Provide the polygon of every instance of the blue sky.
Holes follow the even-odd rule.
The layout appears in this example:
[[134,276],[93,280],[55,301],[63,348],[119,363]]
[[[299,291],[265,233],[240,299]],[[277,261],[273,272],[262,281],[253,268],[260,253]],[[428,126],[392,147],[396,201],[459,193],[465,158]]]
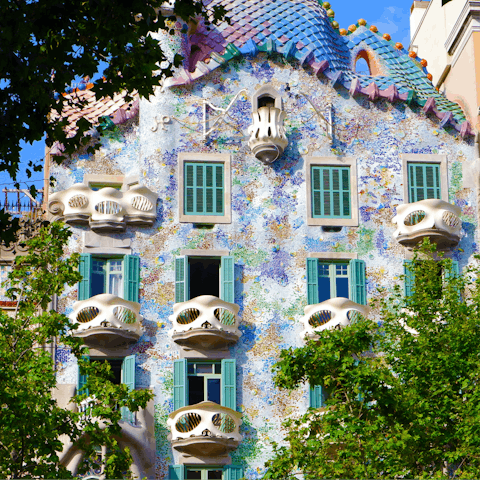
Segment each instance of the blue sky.
[[[393,3],[389,2],[389,6],[385,6],[385,3],[377,0],[370,1],[338,0],[330,0],[331,7],[335,12],[335,18],[339,23],[341,28],[345,28],[363,18],[370,24],[376,25],[380,33],[389,33],[394,41],[403,43],[404,47],[407,48],[409,43],[409,13],[412,1],[397,0]],[[37,142],[33,145],[25,144],[22,153],[22,167],[18,179],[21,183],[21,188],[27,188],[27,185],[33,182],[37,188],[43,187],[43,172],[35,173],[29,181],[24,172],[24,171],[29,160],[36,160],[43,159],[45,146],[44,142]],[[0,173],[0,188],[13,188],[12,180],[4,173]]]

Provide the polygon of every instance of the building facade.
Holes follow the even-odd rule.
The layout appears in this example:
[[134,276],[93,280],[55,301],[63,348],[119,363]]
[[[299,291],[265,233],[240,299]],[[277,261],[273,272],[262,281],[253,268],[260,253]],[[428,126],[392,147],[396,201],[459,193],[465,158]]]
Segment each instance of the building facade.
[[[291,394],[274,388],[272,368],[282,349],[299,346],[318,329],[348,324],[359,315],[376,315],[367,305],[381,287],[388,290],[400,283],[413,246],[426,237],[437,243],[461,270],[476,251],[478,210],[476,173],[478,152],[470,125],[460,107],[435,90],[420,59],[361,19],[347,31],[339,31],[329,5],[310,1],[221,2],[232,21],[210,28],[171,21],[177,37],[158,37],[169,54],[181,53],[185,62],[152,98],[126,103],[123,98],[95,100],[88,85],[80,94],[91,102],[90,120],[109,123],[95,155],[80,151],[61,165],[47,164],[57,183],[48,196],[49,215],[69,223],[73,233],[66,253],[80,252],[83,281],[59,299],[59,308],[80,325],[77,332],[89,347],[91,360],[109,360],[119,382],[155,391],[155,399],[144,412],[124,417],[121,442],[132,449],[135,475],[161,479],[260,479],[271,452],[270,442],[282,440],[282,420],[322,404],[318,391],[305,387]],[[58,399],[65,404],[83,382],[74,357],[58,345]],[[83,458],[74,445],[65,445],[62,459],[74,472]],[[355,72],[358,59],[366,60],[369,73]],[[65,112],[74,124],[75,111]]]

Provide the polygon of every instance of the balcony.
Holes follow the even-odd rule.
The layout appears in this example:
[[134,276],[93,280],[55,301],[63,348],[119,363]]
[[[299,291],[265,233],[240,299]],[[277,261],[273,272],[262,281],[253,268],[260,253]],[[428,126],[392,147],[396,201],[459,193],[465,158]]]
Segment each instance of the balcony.
[[392,236],[401,244],[411,249],[425,238],[429,238],[430,242],[437,244],[438,249],[443,250],[454,247],[460,242],[462,222],[459,217],[461,213],[461,208],[438,199],[428,199],[413,203],[401,205],[397,207],[397,215],[392,219],[393,223],[397,225],[397,229]]
[[248,129],[250,137],[248,144],[256,158],[266,164],[271,164],[282,155],[288,143],[283,123],[286,115],[281,109],[271,106],[263,106],[252,113],[253,124]]
[[197,457],[211,457],[224,455],[237,448],[242,439],[239,429],[242,422],[240,413],[212,402],[205,401],[194,405],[182,407],[171,413],[168,418],[167,423],[171,431],[168,438],[172,443],[172,447],[180,452]]
[[66,190],[52,194],[48,206],[49,213],[70,224],[89,224],[93,231],[124,231],[127,225],[136,226],[152,226],[156,218],[156,203],[158,194],[151,192],[146,186],[134,185],[124,192],[111,187],[105,187],[98,190],[92,190],[89,186],[80,183],[72,186]]
[[224,301],[214,296],[203,295],[182,303],[176,303],[173,308],[173,314],[169,318],[174,327],[170,332],[172,339],[178,344],[190,349],[220,349],[237,342],[242,334],[239,329],[239,320],[238,316],[239,306]]
[[100,294],[83,301],[74,302],[73,311],[70,315],[71,321],[79,326],[73,335],[84,338],[86,344],[90,346],[112,348],[124,344],[138,341],[142,333],[141,325],[140,323],[143,317],[139,314],[140,306],[138,303],[124,300],[114,295],[108,294]]
[[318,304],[310,305],[306,306],[304,310],[305,314],[301,321],[304,325],[304,330],[303,335],[305,339],[318,339],[318,333],[324,330],[338,328],[349,325],[357,320],[368,316],[370,310],[369,307],[355,303],[346,298],[340,297],[330,299]]

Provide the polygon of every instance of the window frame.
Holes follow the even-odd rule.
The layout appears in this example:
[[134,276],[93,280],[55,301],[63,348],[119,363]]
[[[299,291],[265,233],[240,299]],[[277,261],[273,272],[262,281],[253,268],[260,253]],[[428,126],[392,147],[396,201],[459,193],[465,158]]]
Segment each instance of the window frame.
[[[179,196],[178,200],[179,208],[179,223],[185,223],[214,224],[224,224],[231,223],[231,156],[228,154],[214,154],[187,152],[178,153],[179,171],[178,183],[179,187]],[[224,210],[223,215],[217,215],[213,214],[205,215],[193,215],[185,213],[185,163],[201,163],[199,164],[214,163],[223,164],[223,202]]]
[[116,255],[112,256],[102,255],[92,255],[92,277],[94,273],[93,266],[95,261],[99,262],[103,262],[104,288],[104,293],[109,293],[110,287],[112,283],[111,280],[111,276],[117,275],[114,271],[113,274],[110,270],[111,262],[114,261],[121,261],[121,282],[120,284],[118,297],[123,298],[125,289],[124,280],[125,282],[125,265],[124,256]]
[[403,178],[404,202],[405,204],[409,203],[409,165],[414,163],[421,164],[429,163],[434,164],[439,164],[440,168],[440,199],[447,202],[449,201],[448,186],[448,168],[447,155],[433,154],[401,154],[400,156],[402,160]]
[[[305,164],[307,207],[307,225],[314,226],[358,226],[358,205],[357,170],[356,159],[352,157],[306,157]],[[312,167],[348,167],[350,176],[350,208],[351,218],[327,217],[314,217],[312,201],[313,185]]]

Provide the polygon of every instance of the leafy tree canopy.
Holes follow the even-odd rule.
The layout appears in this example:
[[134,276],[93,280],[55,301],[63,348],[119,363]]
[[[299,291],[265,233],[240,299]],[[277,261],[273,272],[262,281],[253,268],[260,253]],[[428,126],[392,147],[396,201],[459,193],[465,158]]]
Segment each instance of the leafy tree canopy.
[[318,341],[310,341],[302,348],[284,350],[276,367],[276,386],[292,390],[306,383],[312,386],[321,385],[327,398],[323,408],[310,410],[300,418],[286,420],[286,442],[274,445],[275,457],[267,463],[266,479],[293,479],[295,473],[303,473],[306,479],[335,478],[480,478],[480,336],[480,273],[478,267],[470,267],[461,275],[453,275],[451,259],[434,260],[425,252],[415,254],[410,273],[415,277],[414,289],[406,299],[398,285],[391,291],[382,291],[382,299],[374,304],[382,322],[362,320],[340,330],[330,330],[319,332]]
[[[42,227],[35,238],[27,241],[28,252],[27,256],[17,256],[13,270],[9,275],[7,296],[17,307],[10,315],[0,310],[0,478],[71,478],[72,474],[61,465],[59,455],[63,448],[62,439],[77,443],[85,451],[85,460],[78,473],[84,473],[104,462],[106,478],[124,478],[132,459],[128,449],[122,450],[115,439],[120,433],[121,408],[126,407],[133,412],[145,407],[154,394],[147,390],[128,391],[127,386],[112,384],[110,365],[85,362],[81,356],[87,351],[81,347],[84,341],[69,334],[75,327],[66,316],[49,309],[53,295],[61,295],[66,285],[73,285],[81,279],[78,270],[78,254],[63,258],[63,248],[71,233],[57,222],[48,227]],[[52,395],[56,385],[56,376],[52,354],[54,338],[73,353],[88,376],[90,406],[85,413],[59,407]],[[108,453],[105,459],[98,458],[97,446],[105,446]],[[78,404],[87,399],[87,393],[81,392],[72,400]]]

